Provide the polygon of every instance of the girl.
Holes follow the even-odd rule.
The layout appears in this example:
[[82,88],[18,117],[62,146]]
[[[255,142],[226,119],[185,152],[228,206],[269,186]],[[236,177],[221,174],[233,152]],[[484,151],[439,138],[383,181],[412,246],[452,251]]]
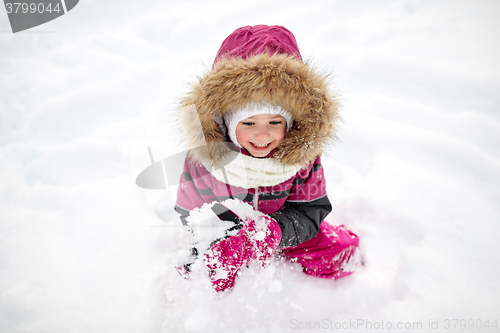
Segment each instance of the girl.
[[[333,226],[323,221],[332,208],[327,196],[321,154],[328,143],[335,138],[335,125],[338,118],[336,99],[328,92],[326,79],[303,62],[294,35],[284,27],[259,25],[239,28],[226,38],[219,50],[211,71],[201,77],[183,101],[179,116],[184,135],[191,149],[186,158],[175,208],[185,225],[192,210],[210,202],[220,202],[230,198],[236,198],[251,205],[261,215],[242,217],[244,223],[235,222],[237,227],[223,239],[215,239],[205,253],[192,252],[203,257],[204,264],[208,267],[215,290],[220,291],[232,288],[240,268],[255,260],[263,261],[274,253],[294,260],[302,265],[306,274],[318,277],[335,279],[352,273],[359,257],[358,237],[343,226]],[[195,132],[193,124],[199,119],[202,133]]]

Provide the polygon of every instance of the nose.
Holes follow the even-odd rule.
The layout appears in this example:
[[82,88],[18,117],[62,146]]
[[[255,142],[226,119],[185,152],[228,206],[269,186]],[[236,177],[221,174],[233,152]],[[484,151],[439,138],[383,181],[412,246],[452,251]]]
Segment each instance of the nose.
[[258,125],[256,129],[255,136],[256,139],[264,140],[268,138],[269,137],[269,133],[268,126],[265,124],[260,124],[262,125]]

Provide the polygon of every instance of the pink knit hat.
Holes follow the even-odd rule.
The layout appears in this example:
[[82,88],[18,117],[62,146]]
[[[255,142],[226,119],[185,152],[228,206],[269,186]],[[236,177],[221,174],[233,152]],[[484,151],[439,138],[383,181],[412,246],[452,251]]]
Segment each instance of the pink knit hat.
[[240,57],[245,59],[249,56],[260,54],[266,52],[273,54],[279,54],[286,53],[302,63],[302,58],[299,51],[297,43],[293,34],[287,29],[282,26],[277,26],[257,25],[255,26],[246,26],[237,29],[224,40],[218,52],[213,65],[213,68],[219,60],[225,57],[229,58],[234,57]]
[[[288,54],[302,63],[302,59],[295,38],[289,30],[281,26],[277,26],[257,25],[258,26],[247,26],[237,29],[224,40],[218,52],[212,68],[223,58],[246,58],[266,52],[270,54]],[[230,138],[233,143],[240,147],[242,146],[237,142],[235,133],[237,124],[242,120],[257,114],[278,114],[283,116],[287,122],[287,132],[291,129],[293,121],[291,114],[287,111],[278,106],[272,106],[264,102],[258,105],[254,105],[241,109],[232,109],[232,112],[226,115],[224,119],[228,132]]]

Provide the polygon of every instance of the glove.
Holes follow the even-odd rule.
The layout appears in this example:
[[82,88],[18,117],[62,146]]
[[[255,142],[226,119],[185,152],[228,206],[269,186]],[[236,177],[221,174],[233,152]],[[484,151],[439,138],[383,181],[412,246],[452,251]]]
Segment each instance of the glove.
[[203,235],[203,238],[200,234],[194,235],[193,229],[189,230],[195,241],[188,253],[183,253],[184,258],[180,260],[183,263],[176,267],[178,272],[183,276],[187,278],[191,270],[191,266],[195,263],[199,256],[199,254],[202,254],[216,243],[231,236],[236,234],[238,230],[243,227],[244,223],[237,215],[226,207],[219,203],[213,203],[210,208],[216,215],[222,221],[220,225],[213,225],[214,232]]
[[[250,218],[246,218],[240,228],[236,235],[221,240],[212,245],[209,250],[205,252],[204,262],[210,271],[209,275],[214,288],[217,292],[229,289],[233,287],[236,279],[242,267],[247,265],[252,261],[257,260],[265,264],[273,252],[278,246],[281,240],[281,229],[275,220],[265,214],[261,214],[256,220]],[[229,212],[236,215],[228,209],[224,208]]]

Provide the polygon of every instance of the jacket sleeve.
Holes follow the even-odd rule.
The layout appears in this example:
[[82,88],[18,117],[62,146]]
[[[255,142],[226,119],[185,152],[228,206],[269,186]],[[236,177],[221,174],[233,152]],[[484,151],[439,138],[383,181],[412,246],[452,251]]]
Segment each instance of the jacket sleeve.
[[270,215],[271,217],[275,219],[282,229],[282,239],[279,248],[294,246],[311,239],[315,237],[319,231],[319,226],[327,215],[331,212],[332,208],[331,204],[326,194],[326,185],[324,179],[324,173],[319,156],[318,159],[308,168],[306,172],[300,172],[294,180],[294,186],[282,209]]
[[177,197],[176,204],[174,208],[180,215],[181,222],[185,225],[187,224],[186,219],[192,209],[202,206],[204,203],[211,202],[217,199],[209,186],[205,183],[204,178],[209,173],[203,167],[194,163],[188,154],[186,157],[184,164],[183,173],[180,178],[179,186],[177,192]]

